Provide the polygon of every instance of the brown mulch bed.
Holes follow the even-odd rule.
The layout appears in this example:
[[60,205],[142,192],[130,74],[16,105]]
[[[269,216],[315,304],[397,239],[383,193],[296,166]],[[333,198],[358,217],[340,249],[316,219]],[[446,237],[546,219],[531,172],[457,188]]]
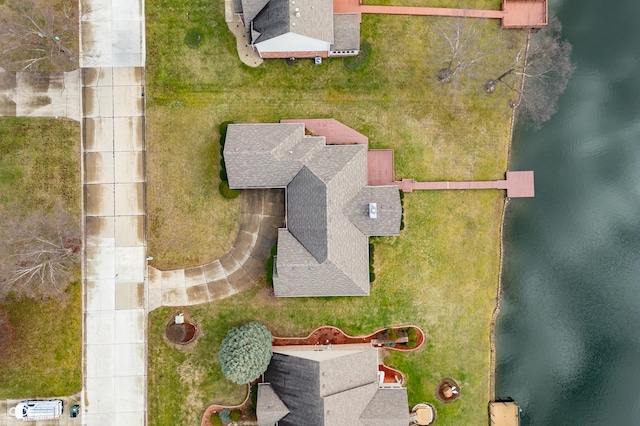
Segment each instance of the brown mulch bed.
[[[456,381],[450,378],[446,378],[441,381],[436,391],[436,398],[440,401],[446,403],[454,401],[460,397],[460,387]],[[454,387],[457,393],[452,392]]]
[[310,335],[305,338],[296,338],[274,337],[273,345],[276,346],[301,345],[315,345],[319,344],[323,345],[330,344],[342,344],[365,343],[369,343],[371,339],[369,336],[353,337],[346,334],[336,327],[328,326],[323,326],[313,331]]
[[384,364],[379,364],[378,369],[379,371],[383,371],[385,374],[384,379],[384,383],[396,383],[405,384],[405,379],[404,374],[400,371]]
[[[388,328],[380,329],[371,334],[364,336],[349,336],[337,327],[329,326],[322,326],[313,331],[309,336],[300,338],[288,337],[274,337],[273,346],[303,345],[352,344],[359,343],[369,343],[380,334],[387,330]],[[409,348],[404,344],[398,344],[394,347],[385,347],[388,349],[404,351],[412,351],[416,350],[422,346],[425,339],[424,333],[418,326],[395,326],[394,329],[414,328],[417,332],[418,340],[415,348]]]
[[165,331],[167,339],[171,342],[177,344],[186,344],[192,341],[196,334],[197,329],[195,325],[186,321],[185,323],[179,324],[172,323],[167,326]]

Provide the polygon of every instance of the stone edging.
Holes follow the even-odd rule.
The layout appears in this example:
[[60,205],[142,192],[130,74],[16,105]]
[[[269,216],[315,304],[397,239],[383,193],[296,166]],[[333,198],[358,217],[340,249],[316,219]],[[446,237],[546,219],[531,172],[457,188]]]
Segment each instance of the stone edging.
[[251,387],[248,383],[247,388],[247,395],[245,399],[241,404],[233,406],[227,406],[215,404],[210,404],[205,410],[202,416],[201,422],[201,426],[211,426],[211,420],[210,422],[211,415],[223,409],[227,409],[231,410],[244,408],[250,399],[251,393]]

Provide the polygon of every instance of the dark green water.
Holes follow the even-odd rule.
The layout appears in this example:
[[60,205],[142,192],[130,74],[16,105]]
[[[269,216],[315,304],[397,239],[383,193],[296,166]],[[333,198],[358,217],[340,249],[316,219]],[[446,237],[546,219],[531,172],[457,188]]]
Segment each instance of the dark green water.
[[552,0],[551,5],[563,24],[565,37],[573,44],[573,59],[577,68],[559,104],[557,114],[538,131],[520,129],[514,137],[511,170],[536,170],[536,199],[512,201],[508,210],[505,232],[504,290],[497,332],[497,396],[514,398],[522,406],[522,425],[640,425],[640,0],[603,1],[599,0]]

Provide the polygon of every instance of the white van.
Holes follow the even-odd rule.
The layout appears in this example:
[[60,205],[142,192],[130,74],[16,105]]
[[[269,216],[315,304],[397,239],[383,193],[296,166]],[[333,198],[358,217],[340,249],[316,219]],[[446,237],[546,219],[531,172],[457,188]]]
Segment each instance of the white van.
[[56,419],[61,417],[63,413],[63,401],[58,399],[53,399],[51,400],[33,400],[23,401],[17,404],[17,406],[10,409],[10,414],[23,421],[32,421],[48,419]]

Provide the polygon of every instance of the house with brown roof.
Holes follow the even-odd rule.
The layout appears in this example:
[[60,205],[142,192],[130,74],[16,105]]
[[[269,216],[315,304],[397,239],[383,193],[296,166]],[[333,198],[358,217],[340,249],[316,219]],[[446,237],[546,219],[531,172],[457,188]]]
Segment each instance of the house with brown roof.
[[333,13],[333,1],[321,0],[234,0],[234,12],[239,15],[245,27],[248,42],[258,53],[261,58],[307,58],[337,56],[352,56],[358,54],[360,43],[360,17],[358,13]]
[[405,426],[410,423],[407,390],[397,383],[384,383],[378,368],[378,351],[368,345],[335,345],[331,346],[273,346],[273,356],[261,383],[258,387],[256,413],[259,426],[359,426]]
[[326,137],[307,134],[304,123],[279,123],[275,124],[234,124],[228,126],[224,152],[227,174],[230,188],[239,189],[262,188],[285,188],[285,227],[278,230],[277,253],[274,263],[273,283],[275,295],[281,297],[347,296],[364,296],[369,294],[369,236],[387,236],[399,234],[402,212],[399,190],[396,185],[369,186],[368,181],[367,144],[326,144]]

